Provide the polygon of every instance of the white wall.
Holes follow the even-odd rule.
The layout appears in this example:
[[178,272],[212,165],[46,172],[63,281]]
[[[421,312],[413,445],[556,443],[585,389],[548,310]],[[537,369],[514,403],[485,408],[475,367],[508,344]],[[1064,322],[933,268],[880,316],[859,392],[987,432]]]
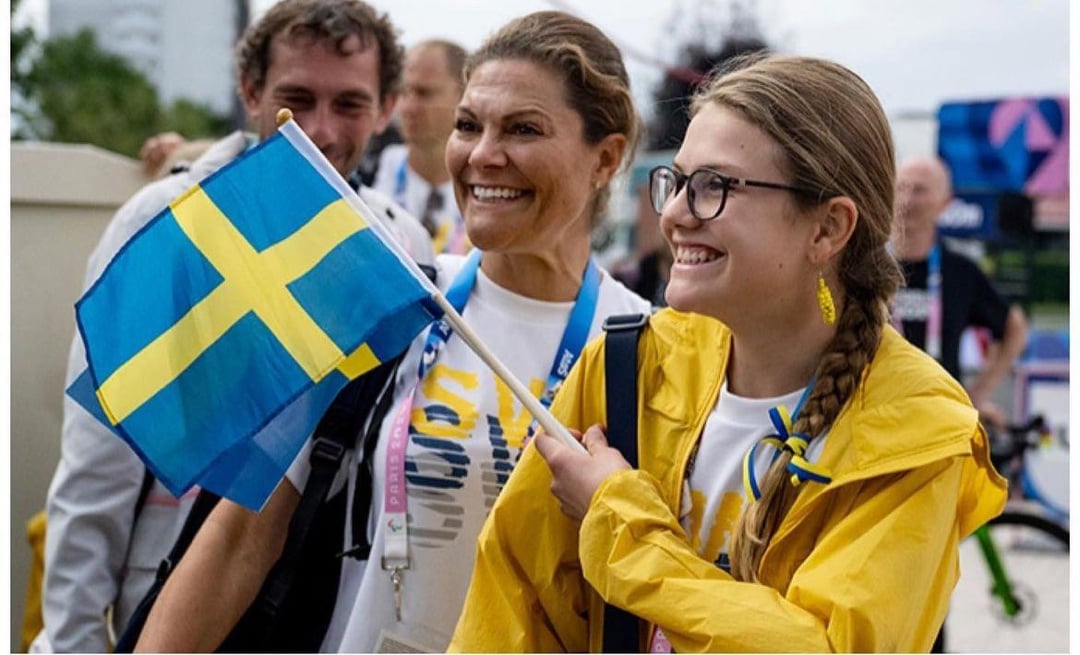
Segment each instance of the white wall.
[[19,649],[30,558],[25,523],[44,506],[47,488],[58,461],[64,377],[68,350],[74,332],[73,305],[82,289],[86,260],[116,208],[146,182],[135,161],[91,146],[11,143],[11,363],[11,493],[10,516],[11,651]]
[[900,162],[908,158],[916,156],[934,156],[937,152],[937,119],[935,113],[910,112],[894,115],[889,118],[892,130],[897,161]]

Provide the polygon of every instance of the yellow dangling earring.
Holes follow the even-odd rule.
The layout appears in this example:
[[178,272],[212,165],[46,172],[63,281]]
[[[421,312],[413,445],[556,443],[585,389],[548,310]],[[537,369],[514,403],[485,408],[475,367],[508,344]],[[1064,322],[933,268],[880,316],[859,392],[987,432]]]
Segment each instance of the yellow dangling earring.
[[826,283],[823,275],[819,272],[817,288],[817,298],[820,312],[825,323],[830,326],[834,325],[836,321],[836,310],[833,298],[830,290]]

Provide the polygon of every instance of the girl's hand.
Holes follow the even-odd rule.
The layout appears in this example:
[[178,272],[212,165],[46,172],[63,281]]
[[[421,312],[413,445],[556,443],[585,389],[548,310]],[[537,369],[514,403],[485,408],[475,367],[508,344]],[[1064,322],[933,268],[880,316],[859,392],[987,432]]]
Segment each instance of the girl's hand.
[[609,447],[602,428],[595,424],[582,435],[575,431],[571,431],[587,449],[588,454],[581,453],[564,444],[560,440],[541,431],[535,435],[536,447],[546,461],[553,475],[552,492],[560,501],[563,512],[578,521],[583,518],[597,489],[604,480],[615,472],[632,468],[617,449]]

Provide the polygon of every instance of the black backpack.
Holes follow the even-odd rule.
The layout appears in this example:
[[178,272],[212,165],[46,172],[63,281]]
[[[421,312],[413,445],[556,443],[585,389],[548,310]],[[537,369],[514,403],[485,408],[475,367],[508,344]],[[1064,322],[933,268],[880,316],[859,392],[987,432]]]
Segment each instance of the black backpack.
[[[370,459],[377,441],[379,429],[392,403],[395,374],[405,352],[352,381],[342,389],[320,421],[313,435],[314,443],[310,455],[311,472],[291,521],[282,554],[268,574],[254,601],[219,647],[217,652],[318,652],[328,627],[335,603],[341,568],[348,486],[328,500],[327,496],[347,450],[367,422],[362,441],[365,459]],[[114,653],[132,653],[161,589],[220,497],[203,489],[197,497],[170,553],[160,564],[154,581],[118,639]],[[370,489],[358,490],[358,503],[365,491],[370,504]],[[425,274],[434,279],[434,270],[423,266]],[[370,483],[370,477],[365,477],[357,484]]]

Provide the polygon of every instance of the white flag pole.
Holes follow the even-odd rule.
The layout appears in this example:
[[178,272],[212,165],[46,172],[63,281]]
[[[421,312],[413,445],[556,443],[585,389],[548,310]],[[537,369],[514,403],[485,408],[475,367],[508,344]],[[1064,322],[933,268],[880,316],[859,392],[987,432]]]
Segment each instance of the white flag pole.
[[566,428],[558,422],[546,407],[530,393],[530,392],[483,343],[463,318],[441,293],[437,293],[432,297],[445,313],[445,318],[455,331],[465,342],[509,387],[512,392],[539,423],[547,433],[560,439],[569,446],[581,452],[587,452],[584,446],[570,434]]
[[307,158],[329,183],[338,190],[347,201],[379,235],[384,244],[396,255],[398,259],[432,295],[432,299],[444,310],[445,318],[452,328],[479,357],[507,384],[511,391],[539,423],[547,433],[560,439],[569,446],[581,452],[586,452],[584,446],[576,439],[554,417],[486,346],[441,292],[420,270],[418,266],[390,234],[378,215],[372,211],[329,163],[318,149],[292,119],[291,111],[283,107],[276,116],[279,127],[294,143],[298,141],[304,144]]

